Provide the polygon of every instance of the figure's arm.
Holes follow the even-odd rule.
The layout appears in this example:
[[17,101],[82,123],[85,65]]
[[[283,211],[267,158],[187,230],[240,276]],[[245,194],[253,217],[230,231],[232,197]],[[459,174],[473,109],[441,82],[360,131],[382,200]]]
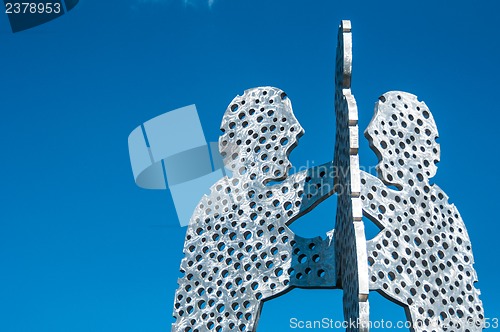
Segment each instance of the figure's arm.
[[360,172],[361,184],[361,196],[363,212],[363,215],[373,222],[381,229],[383,229],[389,226],[389,222],[383,212],[381,206],[389,205],[391,203],[388,198],[383,198],[387,196],[380,197],[381,193],[371,193],[372,188],[379,188],[378,190],[389,192],[393,192],[393,190],[385,186],[385,185],[380,179],[373,175],[363,171]]
[[300,208],[298,212],[288,223],[289,224],[311,210],[317,205],[330,196],[334,194],[334,169],[333,162],[328,162],[319,166],[315,166],[301,172],[294,174],[294,179],[298,186],[302,192],[300,196],[301,200]]

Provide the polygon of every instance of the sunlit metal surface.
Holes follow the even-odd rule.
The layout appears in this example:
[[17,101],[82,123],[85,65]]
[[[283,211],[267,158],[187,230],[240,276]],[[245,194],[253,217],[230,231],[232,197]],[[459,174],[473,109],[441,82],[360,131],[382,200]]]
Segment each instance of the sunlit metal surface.
[[430,184],[429,179],[435,175],[440,155],[439,145],[436,141],[438,131],[432,115],[427,106],[413,95],[405,92],[391,91],[380,97],[375,109],[375,114],[365,133],[379,159],[378,172],[380,179],[366,173],[361,173],[361,197],[363,204],[364,214],[381,228],[381,232],[367,244],[369,265],[370,288],[378,291],[391,300],[404,306],[414,331],[481,331],[484,324],[484,314],[479,290],[473,286],[477,279],[473,265],[474,261],[469,237],[463,221],[456,207],[448,202],[448,196],[435,184]]
[[[288,156],[297,144],[303,130],[293,113],[290,100],[282,90],[272,87],[261,87],[247,90],[230,103],[223,117],[219,147],[226,168],[232,171],[232,177],[224,177],[212,185],[210,194],[203,197],[194,212],[187,230],[179,284],[175,297],[173,331],[255,331],[263,302],[283,294],[294,287],[313,288],[342,288],[344,293],[343,301],[344,315],[349,331],[369,331],[369,290],[377,290],[391,300],[405,307],[413,331],[481,331],[484,325],[484,314],[478,291],[473,285],[477,280],[470,241],[464,224],[457,210],[440,188],[428,182],[436,174],[440,154],[437,128],[429,109],[413,95],[403,92],[388,92],[382,96],[376,106],[375,114],[365,134],[379,159],[378,172],[380,179],[359,170],[358,146],[358,109],[351,91],[352,41],[350,21],[342,21],[338,37],[335,88],[336,138],[334,161],[305,171],[289,174],[291,166]],[[337,192],[336,230],[324,238],[305,239],[294,234],[287,226],[333,193]],[[377,224],[382,231],[373,239],[366,242],[362,214]]]
[[219,149],[226,165],[233,173],[232,178],[224,177],[212,186],[210,194],[202,198],[192,217],[185,239],[184,258],[181,264],[183,277],[179,279],[179,287],[175,295],[173,331],[255,331],[263,301],[284,293],[294,287],[335,287],[334,245],[333,237],[305,239],[295,235],[287,226],[301,215],[307,212],[322,200],[333,193],[333,167],[330,163],[288,176],[288,171],[291,166],[288,155],[296,145],[303,130],[293,113],[290,100],[282,90],[271,87],[260,87],[246,91],[231,102],[224,115],[221,127],[223,133],[219,141]]

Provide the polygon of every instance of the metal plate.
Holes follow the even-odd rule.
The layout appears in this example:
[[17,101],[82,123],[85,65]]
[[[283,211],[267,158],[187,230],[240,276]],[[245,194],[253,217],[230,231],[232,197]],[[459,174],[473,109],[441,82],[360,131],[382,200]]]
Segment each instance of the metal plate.
[[358,149],[358,118],[356,102],[351,92],[352,52],[352,42],[351,25],[349,21],[342,21],[339,31],[337,50],[335,103],[337,129],[336,134],[335,159],[336,174],[335,181],[338,197],[336,217],[336,265],[339,282],[344,291],[343,302],[345,320],[348,324],[347,331],[367,331],[369,324],[368,280],[366,244],[360,197],[360,179]]
[[375,108],[375,114],[365,134],[379,159],[377,168],[380,179],[366,173],[361,173],[363,212],[381,228],[381,232],[367,243],[371,289],[376,290],[391,300],[405,307],[413,331],[482,331],[484,323],[484,314],[479,290],[473,286],[477,280],[470,240],[464,223],[456,207],[448,202],[448,197],[437,185],[429,184],[429,179],[436,174],[441,149],[436,141],[438,131],[432,115],[427,106],[413,95],[405,92],[392,91],[381,96]]
[[226,165],[232,172],[232,178],[224,177],[211,187],[210,194],[202,198],[193,215],[185,237],[184,257],[181,263],[182,276],[178,281],[179,286],[175,295],[173,331],[255,331],[263,302],[286,292],[295,287],[335,287],[335,260],[333,235],[324,239],[320,238],[306,239],[296,236],[287,226],[327,197],[333,194],[333,166],[332,162],[292,175],[288,174],[291,164],[287,157],[296,145],[303,130],[293,113],[290,100],[282,90],[271,87],[260,87],[245,91],[244,96],[237,96],[229,105],[224,115],[221,127],[223,133],[219,141],[219,149]]

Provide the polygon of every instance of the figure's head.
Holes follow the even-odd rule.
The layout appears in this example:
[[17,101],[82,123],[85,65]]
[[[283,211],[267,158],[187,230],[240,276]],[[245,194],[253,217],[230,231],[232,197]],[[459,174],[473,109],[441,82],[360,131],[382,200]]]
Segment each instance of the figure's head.
[[247,174],[253,180],[257,180],[263,183],[273,180],[280,180],[285,178],[291,165],[288,155],[297,144],[299,138],[304,131],[294,115],[290,101],[282,90],[272,87],[259,87],[246,90],[242,96],[237,96],[229,105],[224,115],[221,125],[221,129],[223,133],[219,139],[219,150],[224,160],[224,164],[238,177]]
[[418,101],[416,96],[405,92],[391,91],[381,96],[376,104],[374,116],[365,132],[373,151],[377,154],[379,161],[377,168],[380,177],[388,184],[392,184],[400,187],[407,182],[426,181],[435,175],[440,157],[440,147],[436,140],[438,136],[438,131],[432,115],[425,103]]

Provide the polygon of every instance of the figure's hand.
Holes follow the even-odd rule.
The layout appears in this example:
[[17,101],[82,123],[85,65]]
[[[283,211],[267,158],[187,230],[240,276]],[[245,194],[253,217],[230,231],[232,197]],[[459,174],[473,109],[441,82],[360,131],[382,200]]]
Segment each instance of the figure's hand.
[[321,165],[312,167],[295,175],[294,179],[301,184],[298,187],[303,188],[301,198],[302,198],[300,208],[297,214],[292,219],[287,222],[287,226],[295,220],[308,212],[321,202],[335,193],[334,182],[335,170],[333,162],[328,162]]

